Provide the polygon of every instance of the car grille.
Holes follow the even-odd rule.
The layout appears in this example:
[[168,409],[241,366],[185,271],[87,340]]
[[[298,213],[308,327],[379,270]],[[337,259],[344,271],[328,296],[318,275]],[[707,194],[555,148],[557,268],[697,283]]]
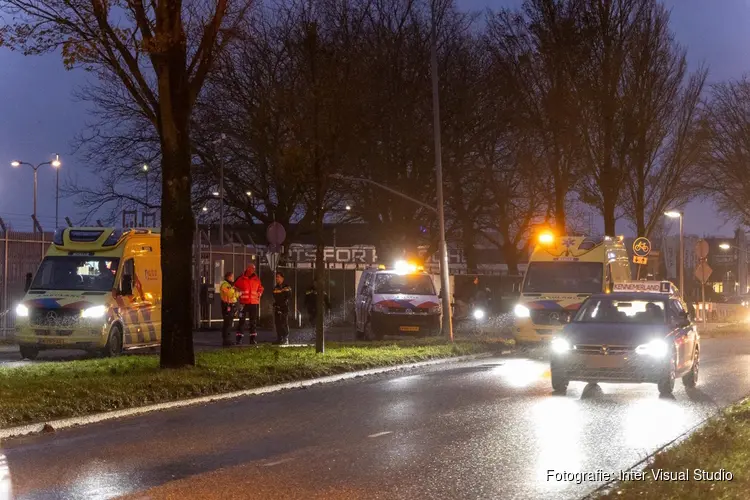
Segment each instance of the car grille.
[[[575,344],[574,349],[577,353],[595,355],[605,355],[605,345],[587,344]],[[632,353],[636,349],[632,346],[627,346],[619,345],[615,346],[611,345],[606,345],[606,354],[611,355],[623,355]]]
[[539,325],[558,325],[566,323],[571,313],[567,311],[557,310],[550,311],[544,310],[532,310],[530,313],[530,317],[533,323]]
[[54,309],[32,308],[30,312],[30,323],[34,326],[39,326],[61,328],[69,327],[77,325],[79,321],[81,313],[80,309]]

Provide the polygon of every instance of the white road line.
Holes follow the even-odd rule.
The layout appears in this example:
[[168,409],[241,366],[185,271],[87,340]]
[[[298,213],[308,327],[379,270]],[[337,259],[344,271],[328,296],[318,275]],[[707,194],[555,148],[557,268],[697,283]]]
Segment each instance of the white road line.
[[368,436],[370,438],[374,438],[390,434],[393,432],[391,431],[383,431],[385,432],[381,432],[373,434]]
[[498,401],[498,402],[503,401],[505,401],[511,399],[510,397],[503,397],[505,398],[500,398]]
[[266,467],[270,467],[282,464],[288,462],[292,461],[294,459],[289,458],[285,459],[284,459],[273,462],[262,464],[262,466]]

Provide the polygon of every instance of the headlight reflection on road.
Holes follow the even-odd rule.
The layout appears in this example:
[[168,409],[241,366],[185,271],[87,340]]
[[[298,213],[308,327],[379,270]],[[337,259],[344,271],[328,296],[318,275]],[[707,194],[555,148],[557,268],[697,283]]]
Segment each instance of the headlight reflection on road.
[[543,364],[539,362],[527,360],[508,360],[501,365],[495,368],[493,372],[499,374],[509,386],[517,388],[522,388],[533,384],[544,378],[545,373],[548,369],[548,365]]
[[2,454],[0,454],[0,500],[4,500],[12,498],[12,486],[9,469],[6,457]]
[[98,462],[88,467],[77,476],[72,489],[72,498],[116,498],[122,496],[131,492],[132,490],[126,477],[111,471],[104,463]]
[[580,434],[582,426],[579,403],[575,399],[550,397],[538,401],[531,409],[531,425],[535,431],[536,439],[535,443],[530,443],[537,456],[535,463],[538,480],[552,488],[567,486],[565,482],[547,482],[547,470],[579,472],[581,469],[583,458],[580,448],[581,444],[581,438]]
[[684,409],[675,401],[663,399],[642,399],[629,404],[625,414],[624,423],[625,440],[628,446],[634,448],[651,450],[669,440],[684,431],[684,427],[687,423]]

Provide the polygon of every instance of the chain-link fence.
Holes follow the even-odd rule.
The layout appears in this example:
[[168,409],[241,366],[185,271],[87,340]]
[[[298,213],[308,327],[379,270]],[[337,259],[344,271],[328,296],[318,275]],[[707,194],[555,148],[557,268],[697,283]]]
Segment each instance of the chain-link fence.
[[44,256],[53,237],[53,233],[35,232],[19,232],[5,228],[4,224],[0,223],[0,341],[9,339],[15,327],[15,320],[14,307],[23,297],[27,275],[35,273],[40,262]]

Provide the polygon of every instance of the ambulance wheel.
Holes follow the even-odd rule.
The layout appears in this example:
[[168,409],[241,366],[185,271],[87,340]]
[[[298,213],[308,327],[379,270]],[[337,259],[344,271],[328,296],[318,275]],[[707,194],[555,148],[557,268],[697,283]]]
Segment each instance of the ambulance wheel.
[[121,327],[115,324],[111,329],[107,343],[103,350],[103,355],[106,357],[115,357],[119,356],[122,352],[123,344],[123,337]]
[[33,347],[27,346],[20,346],[20,352],[22,359],[34,360],[38,357],[39,353],[39,349]]

